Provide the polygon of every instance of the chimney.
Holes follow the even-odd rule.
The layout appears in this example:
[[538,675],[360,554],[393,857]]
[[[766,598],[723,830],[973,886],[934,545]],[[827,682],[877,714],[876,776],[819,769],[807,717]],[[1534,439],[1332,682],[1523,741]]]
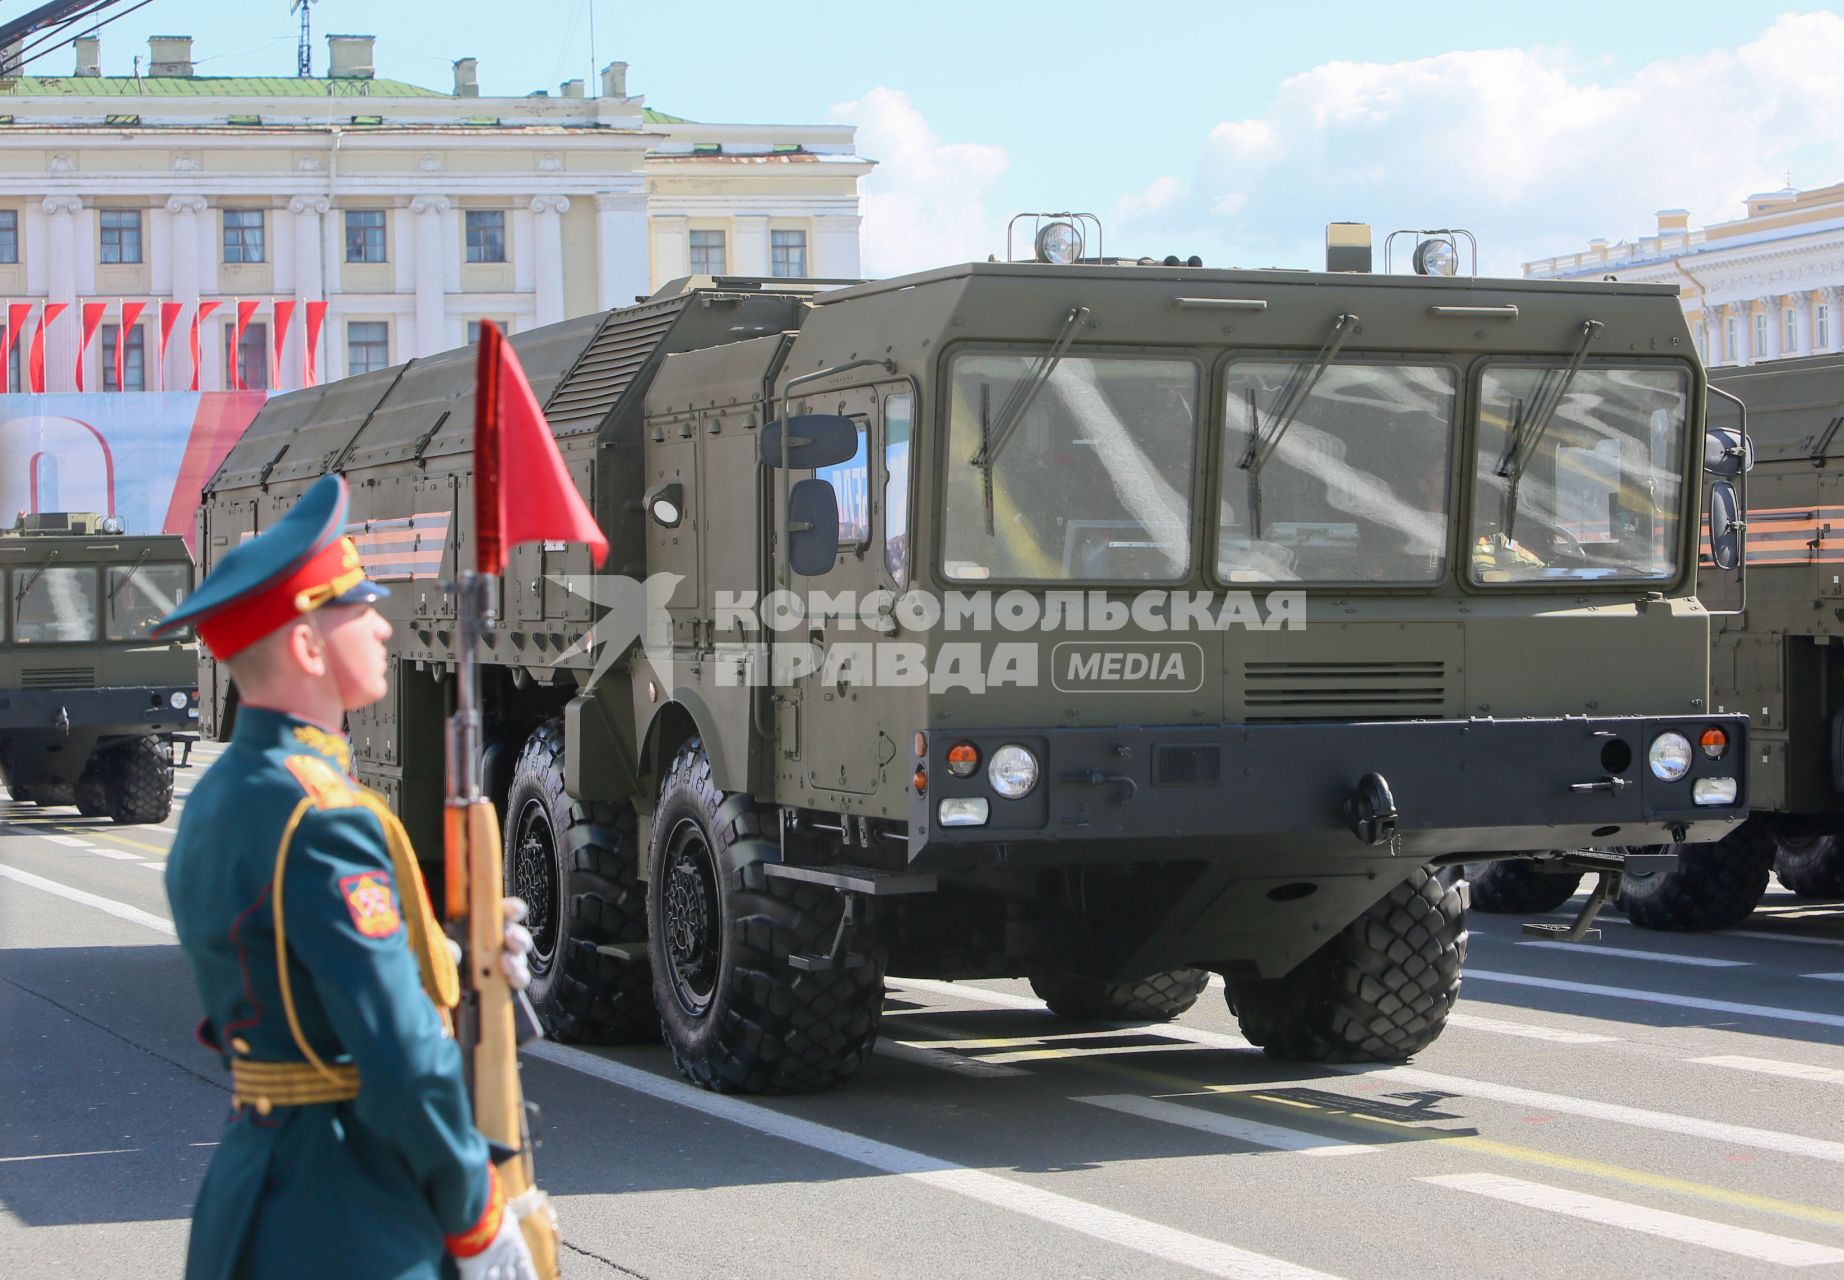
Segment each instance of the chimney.
[[375,77],[374,56],[375,37],[370,35],[344,35],[334,34],[327,37],[329,45],[329,78],[342,79],[371,79]]
[[1657,230],[1660,235],[1673,232],[1682,233],[1688,231],[1689,212],[1683,209],[1668,209],[1657,211]]
[[149,36],[149,75],[155,77],[193,77],[195,73],[192,58],[192,36]]
[[480,96],[477,69],[477,58],[468,57],[454,61],[454,96],[464,98],[476,98]]
[[624,99],[628,96],[626,85],[628,63],[616,61],[610,64],[602,70],[602,96],[612,98]]
[[560,95],[564,98],[581,99],[585,97],[585,82],[581,79],[575,79],[561,83],[560,88]]
[[98,77],[102,75],[101,64],[101,44],[100,37],[96,35],[87,35],[77,39],[74,43],[76,59],[74,75],[80,77]]

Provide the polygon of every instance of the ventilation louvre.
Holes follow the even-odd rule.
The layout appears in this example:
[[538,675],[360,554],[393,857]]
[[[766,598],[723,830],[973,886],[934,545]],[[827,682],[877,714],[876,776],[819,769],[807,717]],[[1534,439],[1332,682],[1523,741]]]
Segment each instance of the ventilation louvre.
[[1446,663],[1438,661],[1409,661],[1248,662],[1244,667],[1245,706],[1250,721],[1289,720],[1410,719],[1437,718],[1443,715],[1446,697]]

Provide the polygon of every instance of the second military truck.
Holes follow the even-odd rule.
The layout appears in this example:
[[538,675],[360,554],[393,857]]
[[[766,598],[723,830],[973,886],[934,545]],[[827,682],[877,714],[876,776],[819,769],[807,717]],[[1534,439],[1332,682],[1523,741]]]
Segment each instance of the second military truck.
[[[770,280],[689,279],[636,306],[514,337],[568,465],[614,547],[602,576],[575,545],[521,547],[500,584],[497,628],[482,647],[488,786],[504,817],[509,887],[532,902],[534,998],[554,1037],[624,1042],[664,1035],[683,1073],[709,1088],[768,1091],[826,1088],[855,1074],[876,1037],[885,976],[1026,977],[1054,1012],[1080,1019],[1176,1017],[1221,973],[1245,1035],[1275,1054],[1315,1061],[1400,1060],[1436,1038],[1457,994],[1466,940],[1458,862],[1514,852],[1721,838],[1745,811],[1746,721],[1707,706],[1709,621],[1695,594],[1704,386],[1674,294],[1658,287],[1374,275],[1236,271],[1082,260],[971,264],[852,287]],[[367,570],[392,586],[393,693],[351,724],[359,775],[394,801],[427,856],[439,847],[441,743],[458,627],[444,582],[471,561],[473,352],[462,349],[270,400],[210,484],[201,529],[207,562],[277,517],[322,472],[344,472]],[[220,670],[206,681],[207,721],[223,734],[235,696]]]

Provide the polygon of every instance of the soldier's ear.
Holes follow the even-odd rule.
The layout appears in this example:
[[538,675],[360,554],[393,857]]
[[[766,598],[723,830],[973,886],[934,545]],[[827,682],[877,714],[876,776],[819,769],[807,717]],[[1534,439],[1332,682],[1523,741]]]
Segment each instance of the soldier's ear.
[[303,673],[316,678],[326,675],[328,671],[326,642],[318,627],[304,617],[291,623],[285,645],[291,659]]

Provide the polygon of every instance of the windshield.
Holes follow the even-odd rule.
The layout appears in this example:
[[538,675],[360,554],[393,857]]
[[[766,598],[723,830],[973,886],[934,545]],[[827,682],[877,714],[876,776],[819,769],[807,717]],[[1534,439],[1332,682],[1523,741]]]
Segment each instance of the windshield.
[[1238,360],[1228,367],[1218,533],[1218,576],[1227,582],[1278,581],[1426,583],[1443,577],[1448,539],[1447,494],[1455,415],[1456,375],[1447,367],[1375,364],[1328,365],[1290,417],[1284,407],[1310,373],[1307,364],[1293,360]]
[[11,589],[14,593],[15,640],[19,643],[89,642],[96,639],[98,618],[98,574],[92,567],[51,568],[14,570]]
[[1551,412],[1544,411],[1564,382],[1562,368],[1500,366],[1488,369],[1481,380],[1478,451],[1470,557],[1473,582],[1498,583],[1538,580],[1670,580],[1677,574],[1689,381],[1683,369],[1581,368]]
[[952,362],[943,567],[949,580],[1022,579],[1038,581],[1176,581],[1190,572],[1189,529],[1198,399],[1198,368],[1192,361],[1071,356],[1061,359],[986,467],[975,461],[1010,400],[1042,362],[1036,354],[1018,355],[961,355]]
[[137,567],[114,567],[109,570],[108,638],[112,640],[146,639],[161,619],[174,610],[185,597],[190,583],[189,566],[175,564],[144,565]]

